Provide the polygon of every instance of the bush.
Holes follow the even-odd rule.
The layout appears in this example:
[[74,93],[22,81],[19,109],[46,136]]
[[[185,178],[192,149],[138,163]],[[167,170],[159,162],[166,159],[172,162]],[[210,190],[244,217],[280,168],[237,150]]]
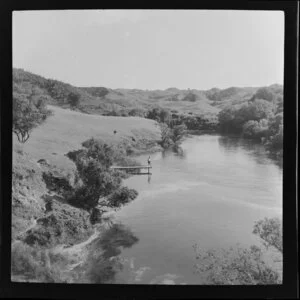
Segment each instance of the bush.
[[68,96],[68,103],[73,107],[78,107],[80,103],[80,95],[73,92],[70,92]]
[[266,87],[264,87],[259,89],[258,89],[256,93],[255,94],[255,98],[260,99],[267,100],[265,101],[272,102],[274,100],[275,96],[271,90]]
[[266,137],[268,132],[268,121],[265,119],[263,119],[259,121],[251,120],[247,122],[243,125],[243,136],[247,138],[258,139],[256,140],[261,140],[262,137]]
[[193,93],[189,92],[182,100],[183,101],[195,102],[196,100],[196,95]]
[[274,218],[270,219],[266,218],[264,219],[259,221],[255,223],[253,231],[254,234],[258,235],[263,242],[264,246],[268,249],[270,247],[272,247],[282,253],[283,252],[282,235],[282,227],[281,222],[279,218]]
[[[249,137],[254,136],[256,139],[256,135],[252,132],[255,126],[258,127],[262,126],[265,127],[265,121],[261,120],[270,120],[273,116],[273,105],[267,101],[260,99],[256,99],[255,101],[239,106],[234,106],[226,107],[219,112],[218,116],[220,127],[220,131],[228,133],[241,133],[246,130]],[[253,121],[261,122],[263,122],[259,125]],[[248,121],[252,121],[252,122],[245,125]],[[245,129],[244,124],[246,127]]]
[[53,282],[62,283],[67,281],[62,277],[62,272],[58,265],[60,265],[63,259],[60,257],[54,260],[52,255],[50,254],[48,250],[40,250],[29,246],[21,242],[17,242],[13,244],[11,254],[11,272],[12,276],[22,276],[26,281],[29,280],[35,282],[44,282],[55,283]]
[[161,138],[160,145],[165,149],[166,149],[173,145],[173,142],[171,137],[172,135],[172,131],[168,126],[167,124],[161,123],[158,125],[160,126],[161,134]]
[[119,188],[110,195],[107,200],[110,206],[115,208],[119,208],[119,207],[128,203],[135,199],[137,197],[138,193],[136,190],[127,188],[128,187],[122,187],[120,188]]
[[252,285],[261,284],[265,285],[270,284],[280,284],[281,282],[279,274],[268,266],[267,266],[262,257],[263,254],[260,248],[253,246],[248,249],[241,248],[225,250],[224,249],[219,252],[215,250],[210,250],[204,253],[195,246],[194,247],[197,253],[196,259],[199,259],[200,263],[195,266],[197,272],[208,272],[207,278],[206,280],[208,284],[221,285]]
[[182,125],[177,125],[172,128],[172,133],[171,138],[174,144],[179,144],[182,140],[184,137],[186,133],[186,129],[187,129],[185,124],[180,124]]
[[[202,251],[197,245],[193,245],[194,248],[197,254],[196,257],[200,262],[194,266],[197,272],[205,272],[207,275],[207,283],[210,284],[226,285],[241,284],[245,285],[268,284],[280,284],[282,279],[279,273],[268,266],[263,257],[264,251],[260,248],[256,246],[251,246],[249,249],[238,247],[236,249],[232,248],[228,250],[223,249],[219,252],[215,250]],[[268,219],[266,218],[255,223],[253,233],[259,236],[266,248],[272,247],[276,250],[280,256],[280,260],[282,263],[282,227],[281,222],[278,218]]]
[[26,232],[22,238],[27,244],[32,246],[36,245],[47,248],[61,243],[70,242],[78,242],[84,240],[89,236],[91,229],[88,219],[88,213],[73,207],[67,204],[63,204],[55,200],[51,203],[47,202],[49,213],[42,218],[38,218],[36,226]]
[[144,109],[136,108],[132,109],[128,112],[129,117],[130,116],[132,116],[145,117],[145,116],[146,113]]

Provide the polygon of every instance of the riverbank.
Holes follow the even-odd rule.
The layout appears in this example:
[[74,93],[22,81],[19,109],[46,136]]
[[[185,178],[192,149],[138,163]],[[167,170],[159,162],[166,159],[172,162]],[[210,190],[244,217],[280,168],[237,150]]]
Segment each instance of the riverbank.
[[[159,130],[154,121],[135,117],[126,118],[120,117],[108,117],[89,115],[62,109],[58,107],[48,106],[55,113],[44,124],[33,131],[29,140],[24,144],[19,143],[15,137],[13,141],[13,172],[12,195],[12,281],[31,281],[62,282],[77,279],[67,278],[70,274],[65,272],[85,260],[84,249],[96,238],[95,229],[99,230],[99,224],[91,224],[89,212],[70,205],[66,200],[66,196],[71,193],[74,188],[76,180],[76,167],[73,161],[66,156],[68,152],[81,149],[83,142],[93,137],[108,143],[118,145],[126,149],[127,154],[133,155],[157,151],[161,149],[157,142],[159,138]],[[67,251],[62,247],[67,247]]]
[[[119,224],[110,223],[105,221],[102,215],[96,224],[92,224],[90,215],[87,211],[70,205],[64,196],[71,192],[75,185],[76,179],[75,173],[76,167],[73,161],[65,155],[69,152],[82,148],[81,143],[92,137],[98,138],[103,141],[125,147],[129,157],[162,150],[157,143],[160,137],[159,128],[154,121],[135,117],[107,117],[88,115],[53,107],[54,115],[45,124],[35,130],[27,143],[21,144],[14,140],[13,155],[13,187],[12,210],[12,281],[87,283],[96,283],[111,282],[121,263],[118,259],[119,248],[132,246],[138,240],[130,230]],[[207,144],[207,149],[200,148],[195,155],[193,162],[202,157],[207,157],[211,151],[211,144]],[[218,139],[218,144],[226,150],[229,145],[225,139]],[[230,147],[239,147],[231,139]],[[207,135],[207,131],[197,132],[201,135]],[[201,163],[201,169],[207,161]],[[210,130],[209,135],[215,135]],[[182,182],[177,187],[182,188]],[[205,152],[200,155],[200,150]],[[216,160],[213,156],[212,162]],[[204,173],[200,171],[197,175]]]

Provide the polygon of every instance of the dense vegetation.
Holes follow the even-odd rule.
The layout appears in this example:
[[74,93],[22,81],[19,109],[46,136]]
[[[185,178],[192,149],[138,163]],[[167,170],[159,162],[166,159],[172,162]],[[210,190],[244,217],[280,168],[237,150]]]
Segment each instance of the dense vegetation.
[[75,206],[89,210],[97,207],[101,197],[106,199],[101,201],[101,204],[110,207],[117,208],[127,203],[132,200],[137,196],[137,192],[135,191],[121,186],[122,178],[124,178],[124,174],[110,168],[113,163],[123,163],[127,160],[126,156],[126,152],[123,148],[113,145],[109,145],[99,140],[91,139],[86,141],[81,145],[85,148],[75,151],[69,152],[68,157],[74,161],[76,165],[78,177],[78,184],[73,194],[69,199],[69,203]]
[[[254,245],[248,249],[239,247],[220,251],[213,250],[205,251],[201,251],[197,245],[193,245],[197,254],[196,259],[198,259],[199,263],[195,265],[197,272],[199,273],[206,272],[206,284],[226,285],[243,284],[241,285],[258,284],[262,285],[273,284],[280,284],[282,281],[282,274],[266,263],[263,256],[265,252],[270,248],[277,253],[277,262],[282,263],[282,228],[281,221],[277,218],[268,219],[266,218],[255,223],[253,231],[254,234],[259,236],[263,244],[264,249]],[[282,266],[278,268],[282,271]]]
[[265,144],[268,150],[278,156],[282,156],[283,142],[283,111],[282,113],[283,101],[282,94],[277,90],[273,91],[266,88],[262,88],[257,90],[256,94],[247,102],[239,105],[235,105],[227,106],[219,112],[218,116],[219,122],[219,127],[221,132],[239,134],[246,138],[249,138],[261,141]]
[[[19,141],[24,142],[28,139],[31,130],[46,119],[45,104],[49,103],[78,110],[87,113],[126,117],[135,116],[149,118],[168,125],[171,129],[178,125],[185,125],[187,130],[198,131],[217,131],[227,134],[237,134],[243,137],[263,142],[269,152],[277,158],[282,157],[283,139],[283,90],[282,86],[275,84],[268,87],[256,88],[242,88],[232,87],[224,90],[215,88],[206,91],[192,90],[182,90],[171,88],[163,91],[159,90],[150,91],[119,89],[114,90],[103,87],[80,88],[55,80],[47,79],[20,69],[13,69],[14,108],[14,132],[18,137]],[[172,138],[162,141],[163,146],[168,147],[172,142]]]
[[24,143],[29,139],[32,129],[43,123],[46,119],[51,113],[46,107],[46,97],[39,93],[39,91],[34,90],[29,96],[25,94],[15,92],[13,96],[13,133],[15,133],[17,137],[19,142]]
[[[113,116],[136,117],[144,117],[155,120],[159,123],[161,134],[160,144],[163,148],[178,147],[187,130],[218,130],[224,133],[232,133],[263,142],[269,151],[281,157],[283,144],[283,106],[282,87],[277,85],[261,88],[231,88],[223,90],[215,88],[207,91],[168,89],[164,91],[114,90],[102,87],[80,88],[58,81],[41,77],[15,68],[13,74],[13,131],[22,144],[29,139],[31,131],[46,120],[50,113],[47,109],[47,104],[57,105],[88,113],[94,113]],[[50,259],[48,252],[35,248],[37,243],[46,247],[68,240],[75,243],[86,236],[89,226],[86,215],[90,216],[93,225],[106,207],[116,209],[136,198],[137,192],[122,185],[122,180],[127,175],[109,168],[114,164],[130,166],[137,163],[126,155],[134,151],[128,146],[121,147],[90,138],[82,144],[83,148],[78,150],[69,152],[67,156],[76,164],[76,178],[75,185],[70,187],[64,179],[61,191],[57,187],[56,178],[44,171],[41,177],[48,187],[54,184],[60,200],[56,202],[46,203],[47,215],[39,218],[39,224],[24,235],[22,242],[14,244],[12,255],[12,273],[23,275],[27,272],[46,281],[61,281],[51,273],[53,269],[47,267]],[[212,271],[210,279],[215,283],[233,282],[244,283],[278,283],[279,275],[262,261],[263,250],[254,246],[249,249],[240,249],[230,253],[225,260],[215,255],[209,255],[213,260],[208,263]],[[282,251],[281,224],[276,220],[263,220],[255,225],[254,232],[264,241],[264,245]],[[20,186],[19,181],[23,178],[28,187],[28,177],[15,176],[15,186]],[[25,199],[14,197],[16,203],[31,201],[30,196]],[[31,177],[36,180],[35,169],[32,169]],[[19,209],[20,213],[25,214],[25,206]],[[57,203],[63,199],[68,201],[62,205]],[[27,211],[34,207],[28,204]],[[204,262],[208,256],[202,256]]]

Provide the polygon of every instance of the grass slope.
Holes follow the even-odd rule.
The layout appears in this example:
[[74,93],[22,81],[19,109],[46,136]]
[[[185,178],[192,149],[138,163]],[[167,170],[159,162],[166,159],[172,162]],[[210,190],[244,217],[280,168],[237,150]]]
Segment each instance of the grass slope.
[[[137,117],[114,117],[95,115],[84,114],[79,112],[54,106],[48,105],[48,108],[53,111],[54,115],[48,118],[44,124],[33,130],[30,138],[25,144],[21,145],[14,135],[14,146],[28,154],[37,161],[40,159],[46,159],[51,165],[55,165],[59,168],[63,169],[68,168],[73,168],[73,163],[64,156],[67,152],[81,148],[81,143],[91,137],[103,139],[107,142],[118,143],[126,140],[131,141],[133,137],[137,141],[142,140],[154,141],[159,139],[159,129],[156,125],[156,121]],[[117,133],[113,134],[116,129]]]

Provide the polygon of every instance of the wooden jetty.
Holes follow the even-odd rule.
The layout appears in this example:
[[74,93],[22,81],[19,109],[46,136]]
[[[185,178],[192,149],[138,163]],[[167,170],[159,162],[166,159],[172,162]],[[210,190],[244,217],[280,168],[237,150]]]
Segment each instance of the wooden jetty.
[[[138,175],[148,174],[151,175],[150,170],[153,167],[151,166],[125,166],[127,167],[121,166],[112,166],[109,168],[117,170],[125,170],[126,172]],[[141,170],[145,170],[143,169],[147,169],[147,172],[141,172]]]

